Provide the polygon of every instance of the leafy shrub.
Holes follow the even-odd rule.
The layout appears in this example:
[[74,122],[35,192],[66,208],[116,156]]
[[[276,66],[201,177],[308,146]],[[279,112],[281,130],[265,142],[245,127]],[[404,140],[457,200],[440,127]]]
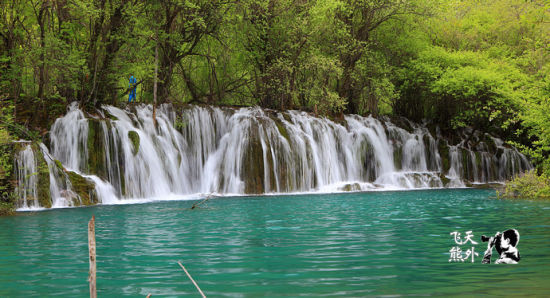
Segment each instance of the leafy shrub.
[[513,180],[507,182],[505,188],[504,193],[498,193],[498,198],[510,198],[533,199],[550,199],[550,178],[544,175],[537,175],[534,170],[533,170],[517,176],[512,179]]

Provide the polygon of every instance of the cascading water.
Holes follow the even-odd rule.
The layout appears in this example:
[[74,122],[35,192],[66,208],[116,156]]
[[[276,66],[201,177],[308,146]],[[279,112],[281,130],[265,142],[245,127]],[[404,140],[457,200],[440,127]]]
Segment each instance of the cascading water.
[[[70,206],[78,202],[66,173],[55,166],[55,159],[59,160],[65,170],[75,173],[95,185],[94,192],[99,203],[111,203],[130,198],[162,198],[174,194],[179,195],[203,193],[233,194],[288,193],[313,191],[330,192],[347,190],[404,189],[443,187],[464,187],[467,183],[484,183],[501,181],[531,167],[527,159],[512,147],[507,147],[498,139],[489,138],[494,143],[491,151],[486,143],[449,145],[440,137],[435,137],[424,127],[410,122],[408,131],[386,120],[350,115],[338,122],[295,111],[277,113],[256,108],[230,109],[192,106],[177,112],[167,104],[158,108],[155,122],[151,106],[136,106],[134,111],[107,106],[100,111],[100,116],[87,116],[74,105],[64,117],[57,119],[50,132],[51,158],[45,158],[50,170],[50,187],[53,206]],[[27,192],[33,192],[30,188],[20,193],[24,203],[29,207]],[[42,150],[45,157],[50,157],[44,145]],[[32,185],[32,181],[22,181],[22,185]],[[25,149],[20,156],[32,154]],[[32,160],[28,156],[20,160]]]
[[[73,206],[80,202],[80,198],[77,193],[74,192],[72,185],[67,175],[62,170],[58,168],[55,162],[48,151],[48,148],[43,144],[41,144],[41,150],[48,167],[49,173],[50,192],[52,201],[52,207],[62,207]],[[77,202],[73,203],[76,198]],[[77,159],[74,160],[78,161]]]
[[37,185],[37,178],[38,166],[31,145],[26,145],[23,149],[18,152],[15,162],[15,167],[16,177],[19,183],[15,191],[19,199],[17,208],[39,208]]

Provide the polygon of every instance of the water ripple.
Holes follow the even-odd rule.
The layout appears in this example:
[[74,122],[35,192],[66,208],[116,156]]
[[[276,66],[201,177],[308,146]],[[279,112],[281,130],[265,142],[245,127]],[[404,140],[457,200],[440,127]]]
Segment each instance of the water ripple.
[[[317,195],[225,198],[210,201],[205,209],[189,210],[191,202],[181,201],[57,210],[0,218],[0,296],[86,296],[88,292],[87,222],[93,213],[96,217],[98,276],[99,296],[165,296],[172,297],[196,295],[196,291],[176,262],[181,261],[209,296],[240,297],[273,296],[345,296],[354,297],[373,296],[475,295],[546,294],[550,292],[549,278],[550,252],[548,228],[550,224],[549,203],[507,201],[486,199],[494,193],[486,190],[433,190],[429,191]],[[519,266],[480,265],[484,244],[475,247],[479,254],[474,263],[448,263],[449,251],[454,244],[449,232],[473,230],[478,243],[480,234],[490,235],[511,227],[518,229],[521,234],[520,248],[522,260]]]

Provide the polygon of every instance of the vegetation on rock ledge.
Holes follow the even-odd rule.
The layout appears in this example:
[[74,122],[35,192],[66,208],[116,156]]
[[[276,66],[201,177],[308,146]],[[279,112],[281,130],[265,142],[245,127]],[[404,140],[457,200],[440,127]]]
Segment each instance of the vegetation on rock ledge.
[[508,198],[531,199],[550,199],[550,177],[543,175],[537,175],[533,170],[528,172],[522,175],[516,177],[507,183],[503,193],[497,193],[499,198]]

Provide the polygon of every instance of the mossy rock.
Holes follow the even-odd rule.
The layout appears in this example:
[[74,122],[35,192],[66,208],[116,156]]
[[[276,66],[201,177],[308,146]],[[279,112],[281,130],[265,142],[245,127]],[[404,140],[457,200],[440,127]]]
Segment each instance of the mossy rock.
[[280,134],[289,142],[290,142],[290,138],[288,132],[286,128],[280,119],[277,118],[273,118],[273,120],[275,123]]
[[394,165],[396,170],[400,170],[402,169],[402,165],[403,151],[401,147],[401,146],[394,148],[393,153]]
[[88,124],[88,135],[87,144],[88,148],[87,165],[87,169],[88,173],[96,175],[103,179],[107,179],[108,173],[107,175],[108,170],[106,166],[105,137],[104,134],[101,121],[105,121],[103,120],[89,119]]
[[[52,201],[50,189],[50,174],[48,165],[41,151],[39,149],[38,151],[34,150],[35,156],[37,160],[38,169],[37,190],[38,201],[40,206],[46,208],[51,208],[52,204]],[[62,169],[61,163],[59,161],[55,161],[58,162]]]
[[247,150],[245,150],[243,161],[244,162],[242,170],[243,175],[242,179],[245,184],[245,193],[250,194],[260,194],[265,191],[264,180],[264,172],[263,151],[259,137],[257,128],[251,128],[248,143]]
[[109,113],[106,113],[106,118],[107,116],[110,120],[114,121],[118,121],[119,119],[115,116]]
[[282,113],[281,114],[284,120],[286,120],[288,122],[292,123],[292,121],[291,116],[287,113],[284,112]]
[[356,191],[360,191],[361,189],[360,185],[358,183],[355,183],[351,184],[347,184],[340,188],[341,191],[349,192]]
[[445,174],[440,174],[439,177],[443,185],[444,186],[448,186],[451,180],[444,175]]
[[471,164],[469,161],[469,156],[470,158],[469,151],[466,149],[461,149],[459,148],[461,157],[461,161],[463,170],[463,179],[466,180],[472,181],[473,171]]
[[360,145],[360,151],[361,153],[360,158],[360,162],[364,169],[366,175],[362,178],[367,181],[372,182],[377,178],[376,173],[377,161],[376,161],[374,149],[366,139],[362,139]]
[[[271,158],[272,154],[271,150],[273,150],[273,147],[269,145],[269,140],[267,140],[268,144],[267,144],[266,148],[268,151],[266,160],[267,164],[264,164],[264,169],[265,171],[266,169],[269,174],[269,184],[270,188],[268,189],[267,190],[267,185],[264,185],[264,189],[263,192],[272,191],[276,191],[277,184],[276,181],[276,177],[277,173],[274,172],[274,168],[273,159]],[[279,174],[284,175],[280,170]]]
[[140,143],[140,139],[139,134],[135,131],[129,131],[128,133],[128,137],[130,140],[132,144],[132,152],[135,156],[139,151]]
[[54,160],[54,162],[56,165],[58,169],[63,170],[64,168],[62,164],[59,160]]
[[431,145],[432,139],[428,134],[424,134],[422,139],[425,149],[425,157],[428,169],[429,170],[433,171],[438,170],[437,167],[436,155],[431,152]]
[[475,163],[477,167],[478,171],[478,173],[479,177],[475,177],[475,179],[481,179],[482,174],[483,170],[481,159],[481,153],[479,152],[475,152]]
[[67,174],[71,183],[73,191],[80,197],[80,202],[73,202],[77,205],[85,205],[87,206],[97,204],[99,200],[97,194],[95,190],[95,184],[90,180],[72,171],[68,171]]

